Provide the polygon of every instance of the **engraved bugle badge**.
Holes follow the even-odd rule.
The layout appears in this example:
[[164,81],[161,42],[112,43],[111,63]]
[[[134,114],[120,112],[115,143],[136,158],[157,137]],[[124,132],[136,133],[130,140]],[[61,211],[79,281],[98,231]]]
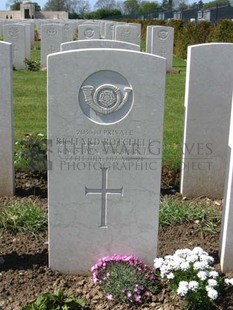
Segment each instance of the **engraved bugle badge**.
[[94,89],[94,86],[88,85],[82,86],[82,90],[84,94],[85,102],[95,111],[105,115],[116,111],[120,109],[127,102],[129,95],[133,88],[127,87],[124,88],[124,94],[122,94],[121,90],[117,87],[111,84],[104,84]]

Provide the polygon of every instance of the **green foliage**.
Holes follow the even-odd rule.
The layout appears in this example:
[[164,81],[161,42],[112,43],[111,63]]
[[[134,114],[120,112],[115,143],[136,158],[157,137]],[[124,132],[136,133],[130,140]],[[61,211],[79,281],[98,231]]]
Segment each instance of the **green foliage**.
[[29,232],[35,234],[43,230],[47,227],[47,216],[41,207],[34,202],[25,202],[16,202],[7,206],[3,207],[3,209],[0,213],[0,229],[6,230],[12,233]]
[[224,20],[220,20],[216,26],[215,26],[211,37],[211,41],[214,42],[233,42],[233,20],[229,20],[223,19]]
[[155,1],[156,2],[142,1],[140,4],[138,11],[138,14],[140,14],[153,13],[157,11],[159,7],[159,3]]
[[27,171],[31,171],[45,172],[47,169],[47,141],[46,137],[42,134],[25,134],[24,138],[20,141],[15,142],[18,149],[15,154],[15,165],[17,170]]
[[10,10],[15,11],[19,11],[20,9],[20,7],[21,1],[14,1],[12,5],[10,6]]
[[139,1],[137,0],[128,0],[124,1],[124,9],[126,13],[127,14],[132,15],[136,15],[138,12],[140,5],[139,6]]
[[84,301],[80,299],[74,299],[76,298],[66,296],[62,291],[58,290],[53,293],[45,293],[39,296],[34,302],[29,305],[23,307],[21,310],[77,310],[84,309],[85,305]]
[[198,231],[202,233],[207,232],[215,233],[219,231],[221,220],[221,213],[217,214],[210,206],[204,203],[177,201],[173,199],[165,199],[161,201],[160,214],[160,226],[172,226],[186,222],[194,222]]
[[206,21],[202,21],[196,25],[192,23],[188,23],[185,27],[181,28],[176,38],[174,50],[175,54],[185,59],[187,56],[187,47],[190,45],[205,43],[209,42],[214,26],[212,23]]
[[93,12],[88,13],[84,14],[84,18],[91,19],[103,19],[107,17],[115,16],[119,16],[121,15],[121,11],[117,9],[107,9],[101,8],[103,9],[99,9]]
[[39,71],[40,69],[40,63],[36,61],[27,59],[26,57],[25,60],[25,70],[32,71]]

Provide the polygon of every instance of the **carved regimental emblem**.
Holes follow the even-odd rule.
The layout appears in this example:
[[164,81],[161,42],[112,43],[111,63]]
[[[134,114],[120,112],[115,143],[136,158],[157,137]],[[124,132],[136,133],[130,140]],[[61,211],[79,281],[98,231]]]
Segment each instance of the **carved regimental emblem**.
[[133,103],[133,89],[129,82],[122,75],[115,71],[103,70],[94,73],[87,78],[83,83],[80,88],[79,93],[79,103],[82,110],[85,115],[91,120],[96,123],[103,124],[110,124],[115,123],[119,121],[125,117],[130,111],[132,107]]
[[90,106],[95,111],[105,115],[108,114],[112,113],[121,109],[126,102],[127,102],[129,95],[133,88],[127,87],[124,88],[124,95],[118,87],[111,84],[104,84],[94,89],[94,86],[88,85],[82,87],[86,104]]
[[84,36],[87,38],[92,38],[94,35],[94,30],[90,28],[87,28],[84,32]]
[[163,29],[159,31],[158,35],[161,40],[166,40],[168,38],[168,34],[169,35],[167,30]]
[[19,33],[19,31],[17,27],[11,26],[9,29],[9,33],[11,37],[15,39],[15,37],[16,39]]

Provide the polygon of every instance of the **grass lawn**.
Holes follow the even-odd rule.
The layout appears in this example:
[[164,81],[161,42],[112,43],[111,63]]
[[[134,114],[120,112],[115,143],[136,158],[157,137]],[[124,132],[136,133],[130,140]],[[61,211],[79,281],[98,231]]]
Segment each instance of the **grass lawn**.
[[[44,71],[35,72],[29,71],[13,71],[13,78],[14,114],[15,141],[22,139],[25,133],[42,133],[46,134],[47,130],[46,125],[46,72]],[[163,164],[168,164],[172,168],[176,169],[180,167],[181,157],[181,152],[180,147],[182,142],[183,122],[183,111],[186,65],[185,61],[174,56],[173,68],[180,70],[180,74],[167,74],[166,89],[165,120],[164,118],[164,139]],[[40,50],[36,49],[32,49],[32,60],[38,61],[40,58]]]

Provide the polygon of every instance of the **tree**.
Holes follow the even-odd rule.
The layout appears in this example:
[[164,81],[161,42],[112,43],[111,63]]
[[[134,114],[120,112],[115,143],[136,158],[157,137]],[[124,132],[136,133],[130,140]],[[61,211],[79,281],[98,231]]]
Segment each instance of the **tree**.
[[139,15],[140,14],[153,13],[157,11],[159,7],[160,6],[158,2],[154,2],[145,1],[141,2],[138,10]]
[[130,15],[134,15],[138,13],[139,5],[139,4],[138,0],[128,0],[124,1],[124,11],[125,13]]
[[204,4],[203,7],[205,9],[213,7],[225,5],[229,5],[230,4],[229,0],[214,0],[216,1],[211,1],[207,3]]
[[48,0],[44,7],[44,10],[51,11],[64,11],[65,9],[65,0]]
[[173,0],[163,0],[161,6],[162,9],[166,11],[168,11],[172,10],[173,6]]
[[111,10],[116,8],[116,1],[114,0],[97,0],[97,1],[94,7],[96,8],[94,9],[104,9]]
[[8,0],[6,3],[6,8],[9,8],[10,6],[10,10],[20,10],[20,5],[22,2],[22,0]]

